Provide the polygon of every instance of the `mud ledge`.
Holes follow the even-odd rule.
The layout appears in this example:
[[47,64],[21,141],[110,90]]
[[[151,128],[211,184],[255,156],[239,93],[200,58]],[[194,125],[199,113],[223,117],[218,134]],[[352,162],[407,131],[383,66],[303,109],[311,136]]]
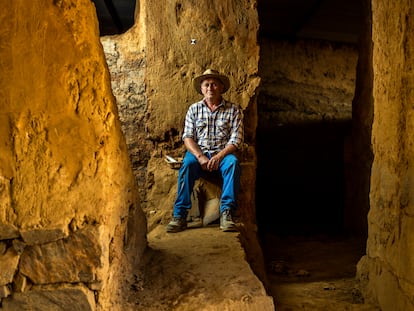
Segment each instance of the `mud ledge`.
[[[275,310],[273,298],[268,295],[263,283],[254,270],[259,271],[264,278],[263,260],[259,245],[255,246],[254,235],[243,233],[248,228],[241,228],[240,232],[222,232],[216,224],[206,227],[190,229],[175,234],[165,233],[165,226],[158,226],[148,234],[148,247],[145,260],[141,269],[142,279],[137,279],[131,288],[133,289],[128,302],[131,309],[152,311],[177,310],[183,311],[192,310],[250,310],[271,311]],[[249,263],[253,263],[254,269]]]

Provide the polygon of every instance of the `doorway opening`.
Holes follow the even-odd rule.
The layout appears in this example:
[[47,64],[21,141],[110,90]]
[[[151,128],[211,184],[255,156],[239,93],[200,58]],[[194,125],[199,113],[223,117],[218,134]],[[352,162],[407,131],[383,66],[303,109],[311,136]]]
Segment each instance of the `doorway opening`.
[[[336,298],[350,304],[361,303],[361,296],[353,286],[357,263],[365,252],[366,237],[354,233],[346,222],[350,219],[347,203],[351,157],[352,103],[354,97],[358,56],[358,40],[361,27],[362,11],[359,1],[297,1],[292,2],[280,1],[261,1],[258,7],[260,24],[259,39],[261,50],[259,72],[262,82],[257,101],[258,113],[258,123],[256,139],[257,160],[256,199],[256,214],[259,233],[272,294],[283,308],[303,308],[305,300],[313,295],[319,298],[326,294],[323,284],[335,283],[336,293],[343,296]],[[305,288],[308,298],[299,297]]]
[[137,4],[135,0],[92,0],[95,7],[97,16],[99,21],[99,26],[100,36],[113,35],[117,34],[121,34],[125,32],[132,27],[135,21],[135,13]]
[[344,222],[345,170],[344,156],[346,140],[350,133],[350,121],[336,122],[312,122],[308,124],[299,124],[281,125],[274,128],[258,128],[257,139],[258,166],[257,175],[257,217],[261,231],[279,234],[305,234],[338,233],[342,231]]

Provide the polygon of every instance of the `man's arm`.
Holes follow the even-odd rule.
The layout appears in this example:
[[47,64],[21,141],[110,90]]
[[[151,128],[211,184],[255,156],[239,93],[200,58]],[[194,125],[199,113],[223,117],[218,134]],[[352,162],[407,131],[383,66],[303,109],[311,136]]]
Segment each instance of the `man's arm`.
[[220,161],[227,155],[236,152],[238,148],[234,145],[232,144],[228,144],[228,145],[214,156],[218,157],[220,160]]
[[197,143],[193,139],[189,137],[185,137],[184,140],[184,144],[187,150],[195,156],[202,167],[202,169],[206,170],[207,168],[207,164],[209,161],[208,157],[202,153],[201,149],[200,148]]

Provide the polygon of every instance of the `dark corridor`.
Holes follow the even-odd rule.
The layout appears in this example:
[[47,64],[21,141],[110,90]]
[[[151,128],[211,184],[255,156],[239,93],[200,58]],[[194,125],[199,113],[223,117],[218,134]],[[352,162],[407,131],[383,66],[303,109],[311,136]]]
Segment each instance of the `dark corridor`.
[[[257,166],[256,175],[256,217],[260,241],[263,252],[270,291],[281,310],[320,310],[331,310],[330,303],[336,299],[349,306],[362,303],[360,293],[354,289],[356,265],[365,252],[366,237],[356,234],[349,222],[355,222],[355,211],[349,209],[349,195],[352,158],[351,142],[352,118],[325,118],[313,119],[299,118],[280,121],[286,111],[279,103],[290,102],[281,100],[286,93],[302,96],[303,85],[294,86],[295,81],[288,85],[295,91],[284,92],[279,66],[275,64],[272,68],[262,68],[266,73],[262,83],[264,91],[257,96],[258,124],[256,135]],[[259,2],[258,8],[260,24],[259,41],[267,43],[287,40],[290,44],[300,41],[319,41],[349,44],[357,46],[361,24],[362,14],[361,2],[357,0],[322,1],[275,1],[265,0]],[[320,285],[333,281],[336,291],[330,291]],[[261,59],[273,60],[271,53],[264,54],[262,49]],[[313,308],[306,304],[312,297],[317,300]],[[314,96],[309,101],[316,100]],[[290,112],[296,114],[293,108]],[[278,59],[283,62],[288,60]]]
[[267,129],[260,128],[260,121],[257,133],[257,150],[258,158],[256,194],[257,200],[257,220],[261,232],[271,232],[277,234],[305,234],[336,233],[343,230],[344,217],[345,169],[345,142],[350,130],[350,123],[313,123],[297,125],[288,125]]
[[[267,101],[258,94],[258,123],[256,141],[258,163],[256,185],[256,213],[259,232],[309,234],[341,232],[344,228],[344,221],[347,169],[347,144],[351,129],[351,120],[347,121],[304,121],[293,123],[286,122],[281,126],[270,120],[268,108],[262,106]],[[362,11],[361,2],[357,0],[345,1],[312,0],[278,1],[263,0],[258,2],[258,9],[260,25],[259,34],[259,42],[282,41],[296,42],[302,40],[317,40],[342,44],[357,45],[361,29]],[[262,80],[262,84],[274,83]],[[277,115],[277,110],[269,112]]]

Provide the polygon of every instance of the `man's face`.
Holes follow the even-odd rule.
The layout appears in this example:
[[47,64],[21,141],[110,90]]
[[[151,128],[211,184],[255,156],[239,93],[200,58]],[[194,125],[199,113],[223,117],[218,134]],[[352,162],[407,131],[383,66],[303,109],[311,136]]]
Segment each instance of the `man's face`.
[[205,98],[210,99],[216,99],[221,98],[221,96],[224,86],[219,79],[209,78],[204,80],[201,83],[201,91]]

